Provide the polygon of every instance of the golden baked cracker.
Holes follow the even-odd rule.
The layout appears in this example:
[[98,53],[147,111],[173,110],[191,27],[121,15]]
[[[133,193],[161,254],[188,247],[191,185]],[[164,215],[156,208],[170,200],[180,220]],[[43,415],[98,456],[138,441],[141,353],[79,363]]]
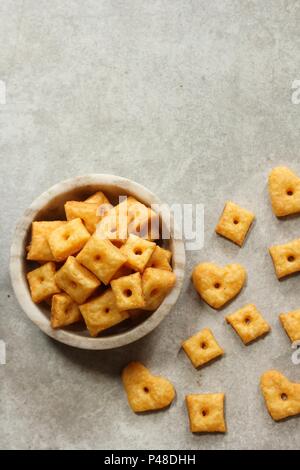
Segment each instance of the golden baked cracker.
[[103,217],[109,213],[109,212],[113,207],[113,206],[103,192],[99,191],[98,191],[86,199],[84,202],[88,203],[97,204],[97,209],[96,213],[99,218],[101,221]]
[[284,329],[291,340],[293,342],[299,340],[300,340],[300,309],[296,310],[288,313],[279,315],[279,318]]
[[101,295],[79,307],[91,336],[95,337],[101,332],[123,321],[129,317],[128,312],[119,310],[116,304],[115,296],[110,288]]
[[94,234],[88,241],[84,247],[77,256],[76,258],[78,262],[86,267],[100,279],[104,284],[108,284],[113,276],[127,260],[126,256],[108,240],[101,239],[97,234]]
[[161,246],[156,246],[147,264],[147,267],[151,267],[159,269],[167,270],[168,271],[172,271],[172,268],[170,264],[171,259],[172,255],[171,251],[165,249],[160,247]]
[[122,370],[122,379],[125,390],[126,391],[129,404],[133,411],[137,413],[165,408],[171,404],[175,396],[175,390],[172,384],[166,379],[162,377],[152,375],[148,369],[142,364],[138,362],[131,362]]
[[69,295],[64,293],[53,295],[52,299],[51,312],[51,324],[52,328],[59,328],[73,324],[82,320],[82,317],[78,305],[73,301]]
[[204,301],[208,303],[212,308],[219,309],[236,296],[240,292],[246,281],[246,270],[239,264],[229,264],[224,267],[220,267],[213,263],[206,262],[208,263],[201,263],[196,266],[193,271],[192,277],[195,288]]
[[90,234],[92,234],[95,232],[97,223],[101,220],[101,216],[97,215],[98,208],[98,204],[94,203],[78,201],[67,201],[64,206],[67,220],[70,221],[79,218],[83,221],[85,226]]
[[111,286],[114,294],[116,298],[116,302],[117,306],[120,310],[127,310],[141,308],[145,307],[145,302],[142,287],[142,279],[140,273],[135,273],[130,275],[122,277],[118,279],[111,281]]
[[228,201],[225,206],[222,214],[216,227],[215,232],[232,241],[238,245],[242,246],[246,236],[255,217],[253,213],[245,209],[230,201]]
[[150,240],[154,240],[159,238],[159,218],[157,214],[151,209],[143,204],[139,201],[132,197],[128,197],[128,234],[134,234],[142,238]]
[[39,303],[53,295],[60,292],[59,286],[56,283],[55,278],[56,268],[54,262],[47,262],[40,267],[32,271],[27,273],[27,278],[33,302]]
[[282,374],[276,370],[269,370],[264,373],[261,378],[260,385],[268,411],[272,418],[276,421],[295,415],[300,414],[300,383],[294,383],[290,381]]
[[182,347],[194,366],[197,368],[203,365],[224,354],[224,352],[217,342],[211,330],[207,328],[205,328],[189,338],[182,343]]
[[136,271],[142,272],[147,264],[152,254],[155,249],[156,245],[155,243],[132,234],[131,234],[124,245],[120,248],[120,252],[127,258],[127,265]]
[[103,205],[110,205],[110,201],[108,199],[102,191],[98,191],[87,198],[84,202],[93,203],[97,204],[98,206]]
[[300,238],[292,241],[285,244],[273,246],[268,249],[272,258],[276,274],[279,279],[296,272],[300,271]]
[[225,395],[222,393],[216,393],[214,394],[192,394],[186,396],[186,402],[189,416],[190,426],[190,431],[194,433],[202,433],[213,432],[226,433],[226,427],[224,413],[224,403]]
[[65,224],[65,221],[36,221],[32,223],[32,232],[31,241],[29,246],[29,250],[27,254],[27,260],[33,260],[43,262],[51,261],[55,261],[54,257],[51,250],[48,242],[48,238],[49,234],[59,227]]
[[128,220],[127,203],[127,199],[111,209],[100,221],[97,226],[96,232],[99,237],[103,239],[109,239],[111,242],[116,243],[120,246],[125,242],[128,236]]
[[80,264],[78,262],[74,257],[70,256],[65,263],[56,274],[55,278],[57,285],[71,297],[77,304],[81,304],[85,302],[91,294],[95,291],[97,287],[101,284],[97,277]]
[[167,259],[170,264],[172,258],[172,254],[171,250],[165,248],[159,247],[162,252],[163,252]]
[[273,211],[276,216],[281,217],[300,212],[300,178],[293,172],[289,168],[280,166],[282,167],[277,167],[272,170],[269,176],[268,184],[270,197]]
[[49,245],[52,252],[56,261],[64,261],[69,256],[74,254],[81,250],[90,237],[90,234],[79,217],[66,223],[63,226],[59,227],[49,234],[48,239]]
[[233,328],[240,337],[245,345],[268,333],[271,329],[268,323],[264,319],[254,304],[248,304],[234,313],[226,316],[226,320]]
[[146,268],[142,276],[142,281],[143,291],[145,299],[145,304],[144,309],[152,311],[157,309],[170,291],[174,286],[176,282],[176,277],[175,273],[164,270],[153,268]]

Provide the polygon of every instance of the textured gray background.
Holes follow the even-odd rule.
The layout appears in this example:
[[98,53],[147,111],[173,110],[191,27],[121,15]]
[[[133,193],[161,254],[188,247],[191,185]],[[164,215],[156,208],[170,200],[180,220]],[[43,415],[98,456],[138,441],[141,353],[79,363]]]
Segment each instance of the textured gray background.
[[[270,243],[283,242],[299,236],[300,221],[298,217],[279,222],[271,213],[266,187],[267,174],[274,165],[287,164],[300,174],[299,147],[300,107],[291,103],[291,83],[300,78],[299,55],[300,2],[289,0],[234,1],[176,0],[0,0],[0,78],[7,81],[7,104],[0,106],[1,210],[1,294],[0,337],[7,342],[7,365],[0,367],[0,448],[156,448],[160,449],[269,448],[299,448],[300,428],[298,418],[275,424],[267,414],[258,386],[260,374],[270,368],[277,368],[294,380],[300,380],[300,367],[291,363],[291,344],[278,323],[278,313],[300,307],[299,276],[280,282],[276,280],[267,248]],[[41,333],[25,316],[13,296],[8,273],[9,246],[16,221],[33,199],[53,184],[67,177],[93,172],[107,172],[131,178],[147,186],[167,202],[203,203],[205,207],[205,246],[203,250],[187,254],[187,275],[180,300],[167,319],[148,337],[126,348],[109,352],[86,352],[58,344]],[[120,369],[131,359],[144,361],[154,372],[164,374],[175,383],[178,398],[169,410],[137,417],[129,410],[120,381]],[[249,276],[248,284],[240,296],[222,312],[216,313],[200,301],[190,284],[189,277],[195,262],[210,260],[222,263],[238,261],[246,266]],[[184,398],[187,392],[226,392],[227,435],[198,435],[189,434]],[[213,230],[224,202],[228,197],[256,212],[257,221],[243,250],[215,235]],[[224,321],[224,315],[247,302],[255,302],[273,326],[272,334],[246,348]],[[195,371],[180,349],[180,341],[205,326],[211,326],[226,353],[225,357],[200,371]]]

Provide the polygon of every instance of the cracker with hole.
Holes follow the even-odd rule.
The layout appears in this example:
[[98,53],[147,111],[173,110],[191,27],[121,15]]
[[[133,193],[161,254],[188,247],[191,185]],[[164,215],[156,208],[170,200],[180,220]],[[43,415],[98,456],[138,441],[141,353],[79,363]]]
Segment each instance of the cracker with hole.
[[51,310],[51,324],[52,328],[61,328],[81,321],[82,317],[78,306],[67,293],[62,293],[53,295],[52,299]]
[[67,222],[63,221],[36,221],[32,223],[32,231],[31,240],[28,251],[27,255],[27,259],[42,262],[55,261],[55,259],[50,248],[48,241],[49,234],[59,227],[63,226]]
[[116,325],[129,318],[129,314],[125,311],[120,311],[116,304],[116,299],[111,289],[107,289],[103,294],[84,304],[80,305],[80,310],[91,336],[96,337],[101,332]]
[[78,218],[82,219],[83,222],[89,233],[92,234],[95,232],[97,223],[102,219],[97,213],[98,209],[98,204],[94,203],[78,201],[67,201],[64,206],[67,220],[70,221]]
[[223,355],[224,353],[223,349],[219,345],[216,340],[211,330],[207,328],[205,328],[189,338],[182,343],[182,347],[194,366],[196,368],[197,368]]
[[134,197],[130,196],[128,199],[128,234],[133,234],[145,239],[154,240],[159,238],[159,218],[157,214],[150,208],[135,199]]
[[265,320],[254,304],[248,304],[234,313],[226,316],[226,320],[232,327],[240,337],[244,344],[248,344],[257,339],[266,335],[271,329],[269,325]]
[[227,303],[235,297],[236,297],[243,287],[246,281],[246,270],[239,264],[229,264],[224,267],[220,267],[213,263],[208,262],[204,263],[200,263],[194,268],[192,276],[194,287],[204,301],[213,308],[218,309],[223,307]]
[[289,216],[287,215],[295,214],[300,212],[300,178],[292,171],[286,167],[281,166],[273,169],[269,175],[268,184],[269,193],[273,212],[278,217]]
[[98,278],[78,262],[74,257],[70,256],[65,263],[56,274],[55,279],[57,285],[73,299],[77,304],[81,304],[85,302],[93,293],[101,283]]
[[94,274],[107,286],[114,275],[124,264],[127,260],[127,257],[115,246],[108,240],[100,238],[97,234],[94,234],[88,241],[84,247],[76,257],[77,261],[88,269]]
[[215,393],[213,394],[192,394],[186,396],[186,404],[187,406],[190,424],[190,431],[194,433],[226,433],[226,426],[224,414],[224,405],[225,395],[222,393]]
[[150,258],[152,254],[155,249],[156,245],[155,243],[132,234],[131,234],[124,245],[120,248],[120,252],[123,254],[127,261],[126,262],[128,266],[134,270],[142,273]]
[[145,301],[144,309],[146,310],[153,311],[157,309],[175,285],[176,281],[176,277],[175,273],[164,270],[153,268],[146,268],[142,276],[142,284]]
[[117,307],[121,310],[126,310],[142,308],[145,306],[144,294],[143,294],[141,273],[135,273],[128,276],[125,276],[115,280],[111,281],[111,286],[116,299]]
[[172,271],[172,268],[170,264],[171,259],[172,255],[170,251],[161,247],[157,245],[154,250],[147,264],[147,267],[151,267],[159,269],[167,270],[168,271]]
[[269,370],[262,375],[260,383],[261,390],[269,413],[274,420],[277,421],[284,419],[288,417],[295,416],[300,414],[300,383],[294,383],[287,379],[283,374],[276,370]]
[[122,370],[122,380],[127,396],[128,402],[132,410],[137,413],[148,411],[160,410],[169,406],[175,398],[175,391],[174,387],[169,380],[160,376],[155,376],[142,364],[138,362],[131,362]]
[[300,340],[300,309],[287,313],[279,314],[279,318],[282,325],[287,334],[292,342],[294,342]]
[[48,240],[50,248],[53,254],[56,261],[64,261],[70,256],[80,251],[86,243],[91,236],[80,218],[76,218],[76,219],[69,221],[62,226],[57,228],[48,236]]
[[56,271],[55,262],[49,262],[44,264],[40,267],[27,273],[27,278],[33,302],[39,303],[60,292],[60,289],[55,280]]
[[249,211],[230,201],[228,201],[225,206],[223,212],[215,229],[216,233],[230,240],[240,246],[242,246],[249,230],[254,220],[255,216],[252,212]]
[[295,273],[300,271],[300,238],[292,241],[285,244],[280,245],[276,245],[269,248],[269,252],[272,258],[272,259],[277,277],[280,279],[284,277]]

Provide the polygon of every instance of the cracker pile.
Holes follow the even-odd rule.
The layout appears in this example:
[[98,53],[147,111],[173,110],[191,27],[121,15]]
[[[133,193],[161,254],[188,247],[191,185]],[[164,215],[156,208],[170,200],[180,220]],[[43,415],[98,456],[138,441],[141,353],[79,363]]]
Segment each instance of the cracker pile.
[[32,223],[32,235],[30,244],[27,248],[27,260],[36,262],[40,265],[26,274],[33,302],[38,303],[45,302],[51,305],[51,327],[60,328],[84,321],[91,336],[95,337],[104,331],[128,319],[141,317],[157,309],[175,284],[176,278],[171,265],[171,252],[154,243],[159,235],[157,214],[131,196],[113,207],[105,195],[99,191],[84,201],[67,201],[64,205],[66,220],[44,221],[36,221]]
[[[194,269],[192,276],[194,286],[203,301],[215,309],[220,309],[237,296],[245,284],[246,278],[246,271],[241,265],[233,264],[221,267],[209,262],[198,264]],[[291,383],[281,372],[271,370],[264,373],[261,379],[260,386],[269,412],[272,418],[277,421],[300,413],[300,384]],[[277,167],[269,174],[269,192],[273,211],[278,218],[300,212],[300,180],[290,169],[283,167]],[[223,395],[218,393],[216,398],[210,405],[210,412],[205,411],[205,395],[189,395],[186,400],[190,419],[190,427],[192,432],[223,432],[227,429],[222,421]],[[263,337],[270,332],[271,328],[255,305],[250,303],[240,308],[225,318],[227,323],[231,326],[241,339],[243,343],[247,345]],[[226,204],[215,230],[217,234],[227,238],[241,247],[244,242],[255,217],[253,213],[230,201]],[[218,344],[210,330],[204,329],[182,343],[182,347],[195,367],[199,367],[214,359],[222,356],[225,352]],[[278,279],[300,271],[300,238],[281,245],[271,246],[269,250]],[[280,322],[292,342],[300,339],[300,309],[291,312],[279,315]],[[213,426],[207,416],[211,417],[213,411],[219,414]],[[208,400],[213,400],[213,393]]]
[[[34,303],[52,298],[51,322],[53,327],[65,326],[79,320],[82,315],[92,336],[135,314],[136,309],[154,311],[176,282],[170,263],[171,253],[155,244],[150,236],[142,239],[131,233],[126,237],[111,221],[114,214],[122,211],[122,203],[115,207],[111,206],[102,193],[98,193],[80,204],[73,201],[66,203],[66,216],[69,221],[33,222],[32,240],[27,258],[46,263],[27,275]],[[132,362],[123,369],[122,380],[130,407],[136,413],[162,409],[170,406],[175,397],[175,388],[167,378],[154,375],[140,362]],[[195,288],[203,300],[214,309],[221,309],[238,295],[245,285],[247,274],[245,268],[239,264],[229,264],[223,267],[210,262],[197,264],[191,277]],[[260,387],[269,413],[275,421],[300,414],[300,384],[292,382],[277,370],[268,370],[261,376]],[[191,433],[224,433],[227,429],[225,418],[225,393],[215,393],[187,394],[186,401]],[[300,179],[288,168],[276,167],[269,176],[269,191],[273,211],[277,218],[300,212]],[[225,320],[239,336],[243,344],[247,345],[262,338],[272,330],[255,304],[249,303],[226,316]],[[255,218],[253,213],[230,201],[226,203],[215,232],[242,247]],[[205,328],[182,341],[182,348],[195,368],[206,366],[224,355],[224,351],[210,329]],[[300,271],[300,238],[282,245],[272,246],[269,250],[278,279]],[[300,309],[279,315],[280,322],[291,341],[300,341]],[[103,219],[96,217],[88,204],[104,204]],[[90,298],[101,283],[109,287],[99,296]],[[135,228],[145,222],[131,216],[130,221]],[[99,240],[94,232],[97,224],[105,239]],[[64,265],[56,272],[57,261],[63,261]],[[151,210],[147,208],[147,220],[152,217]],[[132,200],[133,206],[140,203]]]
[[[192,279],[195,288],[203,300],[214,309],[219,310],[236,297],[245,285],[247,274],[245,268],[238,264],[232,264],[222,267],[210,262],[198,264],[193,270]],[[154,376],[140,363],[135,363],[125,367],[122,376],[130,407],[136,412],[163,408],[169,406],[174,397],[171,384],[167,379]],[[300,384],[291,382],[280,372],[270,369],[261,376],[260,386],[267,408],[272,418],[277,421],[300,413]],[[225,419],[225,393],[202,393],[186,395],[186,403],[190,425],[190,431],[194,433],[224,433],[227,429]],[[289,215],[300,211],[300,179],[288,169],[280,167],[273,170],[269,178],[269,188],[273,211],[278,216]],[[249,303],[224,318],[237,334],[246,346],[270,333],[271,328],[253,302]],[[226,203],[225,207],[215,230],[218,234],[241,246],[244,242],[255,217],[253,213],[230,201]],[[204,328],[182,342],[182,348],[196,369],[206,366],[224,355],[224,351],[210,329]],[[300,240],[295,240],[284,245],[271,247],[270,252],[278,278],[300,271]],[[279,315],[280,322],[292,342],[300,339],[300,309]]]

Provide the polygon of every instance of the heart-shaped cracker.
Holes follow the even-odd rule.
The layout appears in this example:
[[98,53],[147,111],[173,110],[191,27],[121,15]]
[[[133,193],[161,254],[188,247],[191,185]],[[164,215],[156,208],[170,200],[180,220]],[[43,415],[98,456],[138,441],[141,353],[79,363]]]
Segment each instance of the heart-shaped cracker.
[[268,186],[273,211],[277,217],[281,217],[300,212],[300,178],[287,167],[276,167],[270,172]]
[[131,362],[123,369],[122,376],[123,383],[127,394],[129,404],[134,412],[141,412],[161,409],[170,405],[175,396],[175,390],[172,384],[166,379],[162,377],[152,375],[148,369],[142,364],[138,362]]
[[220,267],[212,263],[203,263],[196,266],[194,269],[192,277],[195,288],[205,302],[206,302],[212,307],[216,309],[220,308],[236,296],[242,288],[246,280],[246,272],[242,265],[236,264],[229,264],[224,267]]
[[268,410],[272,418],[277,421],[293,415],[300,414],[300,383],[294,383],[290,381],[281,373],[275,370],[269,370],[264,373],[261,378],[261,388],[266,404]]

